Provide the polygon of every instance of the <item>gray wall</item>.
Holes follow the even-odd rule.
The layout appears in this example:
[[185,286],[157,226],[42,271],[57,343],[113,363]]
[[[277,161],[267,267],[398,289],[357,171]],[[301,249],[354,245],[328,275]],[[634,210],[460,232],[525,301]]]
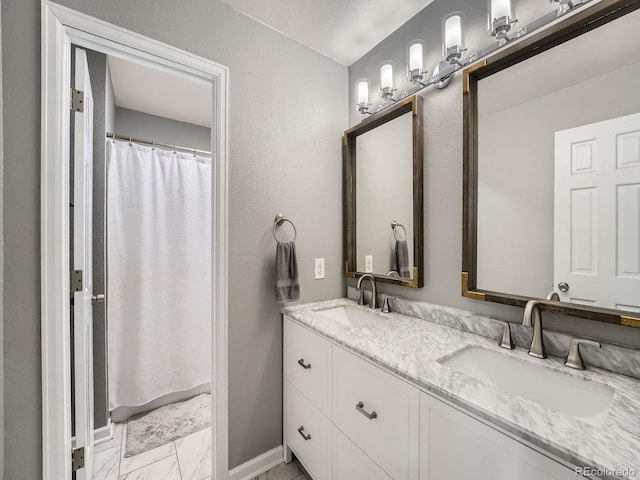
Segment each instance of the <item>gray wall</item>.
[[108,60],[106,63],[106,74],[105,97],[105,128],[107,132],[113,132],[115,125],[115,111],[116,107],[115,102],[115,96],[112,83],[110,70]]
[[[518,322],[522,315],[522,309],[467,299],[460,295],[462,244],[462,155],[463,121],[461,77],[459,73],[450,86],[443,90],[428,88],[422,94],[424,98],[425,157],[424,174],[425,270],[425,287],[417,290],[381,284],[381,290],[389,293],[449,306]],[[397,66],[396,84],[401,92],[407,85],[405,73],[407,43],[417,37],[426,41],[426,65],[431,71],[441,57],[441,21],[449,12],[462,11],[465,15],[464,29],[467,47],[473,51],[492,42],[487,34],[486,2],[471,0],[436,0],[349,68],[349,105],[350,125],[358,124],[361,118],[355,108],[355,81],[361,78],[369,78],[372,86],[372,97],[376,103],[373,92],[378,90],[378,66],[385,60],[393,60]],[[546,315],[545,327],[640,347],[640,331],[576,318]],[[516,15],[521,25],[554,9],[553,5],[537,0],[515,0]]]
[[[551,289],[554,279],[554,160],[555,132],[640,112],[640,97],[637,93],[637,80],[640,76],[640,62],[492,114],[479,119],[478,149],[479,153],[478,194],[478,287],[486,290],[503,291],[544,298]],[[492,76],[479,82],[481,95],[500,87],[491,83]],[[527,81],[521,81],[522,88],[527,90]]]
[[[271,235],[273,217],[281,211],[295,222],[298,230],[298,255],[303,303],[343,295],[341,216],[341,134],[347,128],[348,69],[215,1],[187,0],[181,2],[144,0],[140,1],[65,0],[60,3],[96,17],[230,66],[229,289],[229,388],[230,464],[232,468],[282,443],[282,331],[279,307],[274,300],[274,241]],[[5,476],[9,479],[36,479],[41,477],[41,390],[40,323],[40,2],[36,0],[2,2],[2,15],[5,187],[4,231],[5,251],[4,293],[5,385],[5,433],[12,440],[5,445]],[[326,257],[326,280],[313,281],[314,257]]]
[[164,143],[210,151],[211,147],[211,130],[205,127],[161,117],[116,106],[115,111],[114,133]]
[[[0,261],[0,266],[0,478],[4,478],[4,442],[5,436],[4,431],[4,354],[3,331],[3,301],[4,261]],[[3,212],[3,154],[4,150],[3,145],[3,115],[0,115],[0,212]],[[3,70],[2,63],[2,30],[0,21],[0,111],[3,111],[2,90],[3,79],[2,74]],[[4,259],[3,215],[0,215],[0,258]],[[0,18],[2,18],[2,5],[0,2]]]

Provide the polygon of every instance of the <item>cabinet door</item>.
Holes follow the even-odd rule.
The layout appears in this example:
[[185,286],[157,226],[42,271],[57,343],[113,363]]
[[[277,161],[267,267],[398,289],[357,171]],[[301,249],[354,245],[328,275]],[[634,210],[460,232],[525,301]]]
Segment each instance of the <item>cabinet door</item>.
[[287,442],[297,457],[312,476],[314,480],[329,480],[330,425],[327,418],[293,386],[289,383],[287,390],[286,415]]
[[339,428],[394,480],[418,480],[419,405],[419,391],[407,383],[354,355],[334,345],[334,407],[334,424]]
[[420,480],[566,480],[574,480],[578,477],[572,470],[525,445],[465,414],[422,392],[420,398]]
[[293,385],[326,415],[330,417],[331,393],[330,385],[331,355],[332,347],[331,343],[314,333],[290,320],[286,320],[285,325],[286,344],[285,369],[287,377]]
[[333,480],[391,480],[391,478],[336,427],[333,427]]

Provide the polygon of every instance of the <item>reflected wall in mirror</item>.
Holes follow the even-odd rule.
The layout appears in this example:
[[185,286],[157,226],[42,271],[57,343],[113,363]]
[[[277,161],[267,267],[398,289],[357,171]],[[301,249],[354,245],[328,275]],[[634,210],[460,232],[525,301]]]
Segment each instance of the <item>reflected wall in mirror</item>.
[[414,287],[423,286],[422,273],[422,140],[421,97],[413,97],[399,103],[384,113],[368,119],[345,133],[344,179],[345,183],[345,213],[346,275],[354,277],[367,273],[372,274],[380,281]]
[[[467,296],[518,305],[531,298],[544,299],[555,292],[561,301],[547,302],[547,310],[617,323],[635,324],[640,316],[640,91],[637,87],[640,74],[640,11],[635,10],[567,41],[510,66],[507,56],[488,60],[486,66],[466,74],[469,78],[468,108],[470,125],[475,122],[475,131],[468,131],[466,173],[469,183],[465,200],[467,237],[464,262],[468,272],[466,290]],[[575,34],[587,24],[585,18],[573,24]]]

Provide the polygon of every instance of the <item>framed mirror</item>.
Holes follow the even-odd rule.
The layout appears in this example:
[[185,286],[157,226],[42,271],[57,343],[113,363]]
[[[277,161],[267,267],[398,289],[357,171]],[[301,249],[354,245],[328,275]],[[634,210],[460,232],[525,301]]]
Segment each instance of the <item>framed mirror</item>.
[[475,299],[520,306],[533,298],[547,311],[640,328],[640,90],[637,86],[640,75],[640,2],[606,0],[582,9],[566,19],[464,71],[464,229],[462,295]]
[[345,276],[356,278],[366,273],[372,274],[378,281],[416,288],[422,287],[424,283],[423,260],[423,150],[422,97],[413,96],[362,122],[344,133],[343,144],[344,221],[345,263]]

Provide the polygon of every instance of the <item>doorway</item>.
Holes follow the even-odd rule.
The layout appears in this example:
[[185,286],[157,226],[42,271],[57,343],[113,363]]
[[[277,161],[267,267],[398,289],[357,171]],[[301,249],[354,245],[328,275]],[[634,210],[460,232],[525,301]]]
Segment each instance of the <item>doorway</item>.
[[[72,84],[71,65],[78,67],[77,51],[90,51],[123,61],[206,84],[212,92],[208,110],[211,123],[209,168],[205,174],[209,196],[200,194],[210,206],[210,227],[203,223],[198,226],[209,231],[211,249],[205,257],[210,267],[210,332],[209,375],[210,413],[211,475],[217,479],[226,479],[228,474],[227,393],[227,297],[226,291],[227,157],[226,137],[227,113],[227,71],[225,67],[89,17],[53,3],[43,2],[43,176],[42,180],[43,292],[42,316],[43,332],[43,383],[44,479],[92,479],[95,437],[104,444],[118,437],[109,424],[99,433],[92,423],[96,417],[92,398],[94,379],[89,351],[92,346],[93,308],[105,300],[104,293],[92,288],[91,262],[76,262],[91,257],[92,235],[82,237],[79,230],[93,232],[85,214],[93,209],[93,196],[78,194],[81,183],[90,184],[92,171],[86,162],[78,162],[79,148],[69,146],[69,138],[78,135],[77,125],[72,119],[78,109],[69,114],[67,98]],[[184,165],[206,164],[202,150],[191,145],[180,145],[177,140],[161,141],[155,138],[139,138],[128,132],[115,131],[105,144],[111,160],[117,163],[117,150],[135,149],[136,153],[167,157],[167,164],[192,161]],[[190,401],[206,391],[193,391],[191,383],[203,383],[196,379],[181,386],[165,386],[138,394],[135,406],[145,410]],[[77,106],[79,85],[73,85],[71,108],[88,108],[89,96],[82,107]],[[163,389],[175,395],[154,404]],[[68,446],[72,444],[72,399],[75,419],[73,454]],[[139,412],[129,411],[123,414],[126,418]],[[73,292],[73,308],[68,302]],[[106,303],[112,294],[106,291]],[[116,411],[112,403],[108,411]],[[86,202],[77,202],[82,195]]]

